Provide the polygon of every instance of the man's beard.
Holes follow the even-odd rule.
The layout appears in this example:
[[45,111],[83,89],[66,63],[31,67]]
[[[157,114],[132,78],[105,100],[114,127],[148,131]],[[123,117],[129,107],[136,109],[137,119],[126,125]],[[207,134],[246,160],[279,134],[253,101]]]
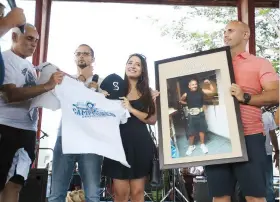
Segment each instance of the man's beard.
[[78,67],[81,69],[83,69],[87,67],[87,64],[85,63],[81,63],[83,64],[78,64]]

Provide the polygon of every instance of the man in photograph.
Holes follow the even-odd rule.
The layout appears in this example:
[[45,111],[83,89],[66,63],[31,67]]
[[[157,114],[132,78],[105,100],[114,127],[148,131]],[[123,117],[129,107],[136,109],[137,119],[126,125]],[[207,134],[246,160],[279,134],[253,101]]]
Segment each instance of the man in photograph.
[[264,106],[274,105],[279,103],[279,81],[278,76],[270,62],[263,58],[257,57],[247,52],[246,48],[250,35],[250,29],[247,24],[239,21],[231,21],[226,27],[224,31],[224,44],[230,47],[235,81],[228,90],[240,104],[240,114],[245,137],[246,148],[248,157],[248,161],[242,162],[223,164],[205,166],[209,191],[210,194],[213,198],[213,202],[231,202],[231,197],[234,193],[234,188],[237,181],[241,190],[247,201],[254,202],[265,202],[267,193],[266,173],[267,169],[267,156],[265,148],[265,142],[266,138],[264,132],[261,107]]
[[209,85],[209,89],[201,88],[198,85],[198,80],[194,79],[191,79],[188,84],[189,92],[184,93],[180,99],[180,103],[182,104],[186,104],[188,107],[188,142],[189,145],[187,150],[186,153],[187,156],[190,156],[196,148],[194,144],[195,135],[199,133],[200,141],[201,145],[200,146],[201,149],[204,154],[208,153],[208,149],[205,144],[205,134],[207,131],[207,125],[205,117],[205,113],[204,98],[205,94],[210,94],[214,92],[215,90],[214,86],[213,86],[209,80],[205,80],[204,83]]

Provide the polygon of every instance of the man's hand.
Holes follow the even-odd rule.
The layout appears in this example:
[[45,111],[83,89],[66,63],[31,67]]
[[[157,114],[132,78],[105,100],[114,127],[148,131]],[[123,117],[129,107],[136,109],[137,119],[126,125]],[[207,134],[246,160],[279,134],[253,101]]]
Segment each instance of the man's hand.
[[44,84],[44,86],[47,92],[48,91],[49,91],[55,88],[56,85],[61,83],[63,79],[64,75],[64,73],[60,71],[53,73],[51,77],[48,82]]
[[99,86],[98,83],[93,81],[94,82],[90,82],[88,85],[88,89],[89,88],[92,89],[90,88],[98,89]]
[[231,95],[232,95],[236,97],[238,101],[243,102],[244,102],[244,93],[240,86],[234,83],[231,85],[230,92],[231,90]]
[[12,25],[12,27],[15,27],[23,25],[26,23],[26,20],[23,9],[19,8],[13,8],[7,15],[5,18],[6,18],[7,22],[7,23]]
[[274,158],[273,156],[273,161],[275,164],[275,168],[279,168],[278,169],[280,168],[279,165],[279,151],[275,151]]

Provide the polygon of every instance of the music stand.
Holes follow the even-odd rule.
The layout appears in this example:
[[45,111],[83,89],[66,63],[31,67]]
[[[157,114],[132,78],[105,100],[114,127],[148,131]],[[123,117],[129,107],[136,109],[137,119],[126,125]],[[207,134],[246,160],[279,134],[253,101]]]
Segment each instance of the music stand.
[[188,200],[175,185],[176,181],[176,169],[172,169],[172,186],[165,196],[164,196],[160,202],[162,202],[169,196],[172,191],[173,191],[173,202],[176,202],[176,192],[182,197],[184,201],[189,202]]

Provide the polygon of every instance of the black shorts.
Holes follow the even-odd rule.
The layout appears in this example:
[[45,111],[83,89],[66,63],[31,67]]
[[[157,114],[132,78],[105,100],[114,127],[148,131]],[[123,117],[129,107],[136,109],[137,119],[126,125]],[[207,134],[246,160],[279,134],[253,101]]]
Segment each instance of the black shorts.
[[188,135],[195,135],[196,133],[203,132],[207,132],[207,125],[206,121],[205,114],[206,113],[202,112],[197,115],[192,115],[188,114]]
[[229,196],[233,196],[235,187],[237,181],[244,196],[261,197],[266,197],[266,179],[265,175],[266,171],[266,161],[265,140],[265,136],[262,134],[257,134],[253,135],[245,136],[246,148],[247,146],[248,161],[244,162],[228,164],[214,165],[207,166],[205,167],[210,195],[213,197]]
[[[7,180],[7,176],[13,162],[13,159],[18,149],[23,148],[28,154],[32,162],[34,161],[35,157],[36,132],[34,131],[19,129],[3,125],[0,124],[0,193],[4,188]],[[23,185],[24,184],[24,180],[23,176],[17,175],[15,173],[15,175],[11,177],[9,181],[11,181],[17,184]]]

